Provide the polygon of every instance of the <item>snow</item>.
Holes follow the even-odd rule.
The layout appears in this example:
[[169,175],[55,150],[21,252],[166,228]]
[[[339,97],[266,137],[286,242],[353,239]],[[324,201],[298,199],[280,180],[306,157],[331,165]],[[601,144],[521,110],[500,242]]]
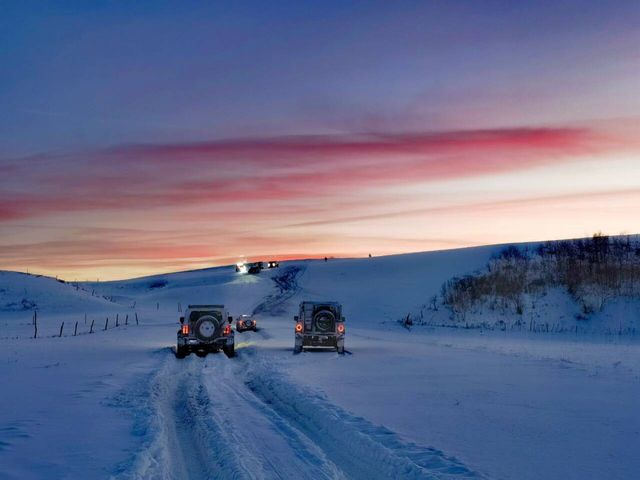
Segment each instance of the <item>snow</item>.
[[77,289],[70,284],[48,277],[30,275],[21,273],[0,271],[0,312],[4,313],[11,312],[23,312],[41,306],[48,312],[91,311],[100,310],[113,305],[106,299],[99,296],[95,296],[83,289]]
[[[640,343],[635,335],[551,334],[399,326],[397,319],[420,309],[448,278],[480,269],[500,247],[477,248],[366,259],[288,262],[258,275],[238,275],[232,266],[119,281],[75,285],[13,272],[0,272],[0,479],[89,478],[142,479],[221,478],[369,478],[628,479],[640,476],[637,446],[640,439]],[[176,360],[172,353],[180,312],[190,303],[224,303],[232,315],[256,313],[259,331],[236,334],[237,356],[230,360],[222,354]],[[309,351],[293,356],[293,316],[301,299],[342,301],[347,322],[347,356],[328,351]],[[609,314],[619,321],[632,322],[633,305],[613,304]],[[39,338],[33,339],[31,302],[38,305]],[[89,335],[85,317],[98,320],[94,333]],[[62,339],[57,337],[61,321],[66,321]],[[69,328],[78,320],[79,335]],[[103,331],[105,317],[110,317],[109,329]]]

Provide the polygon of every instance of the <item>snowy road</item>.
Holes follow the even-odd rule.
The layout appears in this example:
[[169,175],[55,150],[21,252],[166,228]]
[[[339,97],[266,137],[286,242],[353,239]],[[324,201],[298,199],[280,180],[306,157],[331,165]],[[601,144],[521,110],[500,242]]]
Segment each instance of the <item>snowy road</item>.
[[155,420],[151,430],[150,441],[136,458],[131,470],[123,473],[120,478],[150,479],[263,478],[339,479],[344,478],[385,479],[389,478],[430,479],[482,478],[437,450],[403,442],[392,432],[353,415],[332,404],[324,397],[294,384],[272,364],[261,357],[259,349],[247,346],[233,360],[221,355],[210,355],[203,359],[193,356],[180,362],[168,354],[159,373],[150,384],[151,406]]
[[[428,479],[482,478],[461,464],[437,450],[403,442],[392,432],[353,415],[334,405],[321,395],[293,383],[278,367],[272,356],[264,355],[252,340],[271,338],[263,330],[238,335],[240,341],[237,357],[230,359],[223,355],[209,355],[204,359],[193,355],[183,361],[175,359],[170,352],[149,387],[154,420],[150,441],[134,461],[131,469],[123,473],[122,478],[149,479],[207,479],[212,478],[249,479],[337,479],[352,478],[385,479],[391,478]],[[304,272],[304,268],[293,266],[284,269],[272,278],[276,289],[254,308],[254,314],[278,315],[283,312],[287,301],[299,291],[298,279]]]

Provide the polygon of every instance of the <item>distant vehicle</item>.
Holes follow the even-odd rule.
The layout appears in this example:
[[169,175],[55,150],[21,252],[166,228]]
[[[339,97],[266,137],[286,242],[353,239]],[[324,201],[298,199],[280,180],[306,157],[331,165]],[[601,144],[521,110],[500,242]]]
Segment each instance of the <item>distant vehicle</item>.
[[177,333],[176,357],[183,358],[193,351],[202,354],[219,351],[220,347],[228,357],[233,357],[235,353],[234,333],[231,327],[232,317],[228,316],[223,305],[189,305],[185,312],[184,317],[180,317],[181,328]]
[[278,268],[279,266],[279,262],[277,261],[269,261],[267,265],[269,269],[274,268]]
[[242,315],[236,318],[236,331],[243,332],[249,330],[257,331],[257,321],[250,315]]
[[247,274],[257,274],[261,272],[264,267],[263,262],[255,262],[249,263],[241,262],[236,264],[235,269],[236,273]]
[[340,304],[336,302],[320,302],[304,301],[300,303],[299,311],[299,315],[294,317],[295,323],[295,337],[294,352],[299,353],[306,347],[334,347],[340,354],[344,353],[345,323],[345,319],[342,315],[342,308]]
[[263,263],[261,262],[255,262],[247,264],[247,273],[252,274],[257,274],[261,272],[263,268]]

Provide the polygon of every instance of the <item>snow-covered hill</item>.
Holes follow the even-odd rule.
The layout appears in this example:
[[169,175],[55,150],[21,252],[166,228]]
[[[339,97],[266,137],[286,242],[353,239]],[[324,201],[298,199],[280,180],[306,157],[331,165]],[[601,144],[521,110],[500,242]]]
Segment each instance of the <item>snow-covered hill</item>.
[[94,291],[48,277],[15,272],[0,271],[0,312],[21,312],[37,310],[45,311],[49,313],[65,313],[69,311],[95,311],[114,307],[113,303],[99,295]]
[[[257,275],[239,275],[230,267],[154,276],[119,282],[86,283],[78,286],[7,272],[0,275],[2,305],[13,305],[0,312],[0,326],[18,333],[0,335],[0,479],[67,478],[411,478],[616,479],[634,478],[640,467],[636,451],[640,419],[636,404],[640,394],[640,346],[635,336],[534,334],[524,331],[488,331],[424,327],[403,328],[397,320],[420,310],[448,279],[482,269],[501,246],[375,258],[290,262]],[[231,360],[220,354],[176,360],[172,352],[179,313],[188,303],[223,302],[233,315],[256,312],[260,331],[237,334],[237,357]],[[292,356],[293,316],[301,299],[328,299],[342,302],[347,320],[347,349],[353,354],[340,356],[332,352],[308,352]],[[81,335],[65,330],[62,337],[30,338],[30,305],[19,306],[23,298],[36,303],[39,316],[55,326],[61,321],[81,321]],[[109,317],[109,327],[87,333],[83,314],[105,321]]]

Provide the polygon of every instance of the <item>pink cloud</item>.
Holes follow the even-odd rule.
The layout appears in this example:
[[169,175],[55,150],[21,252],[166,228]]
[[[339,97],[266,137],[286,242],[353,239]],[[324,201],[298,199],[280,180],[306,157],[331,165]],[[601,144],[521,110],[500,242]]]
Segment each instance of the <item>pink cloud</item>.
[[48,162],[40,159],[31,166],[27,160],[20,165],[23,193],[0,193],[0,222],[57,213],[103,210],[120,210],[207,205],[224,203],[240,205],[260,201],[293,201],[311,196],[320,198],[347,190],[354,191],[366,187],[441,180],[515,171],[574,159],[578,155],[614,147],[601,136],[588,130],[560,128],[556,129],[516,129],[381,135],[254,139],[183,144],[124,146],[98,152],[59,156]]
[[[512,129],[429,132],[402,134],[374,134],[296,137],[278,137],[271,139],[243,139],[181,144],[147,145],[131,145],[114,148],[105,153],[126,161],[132,157],[155,162],[183,160],[200,161],[204,162],[212,160],[235,162],[238,156],[251,163],[258,163],[265,158],[277,160],[290,155],[298,159],[300,155],[315,154],[319,156],[340,157],[355,155],[389,155],[401,153],[430,153],[451,149],[494,149],[498,148],[557,149],[584,147],[585,141],[593,141],[596,136],[593,132],[584,129],[566,128],[516,128]],[[286,165],[290,164],[290,160],[286,158],[281,161]]]

